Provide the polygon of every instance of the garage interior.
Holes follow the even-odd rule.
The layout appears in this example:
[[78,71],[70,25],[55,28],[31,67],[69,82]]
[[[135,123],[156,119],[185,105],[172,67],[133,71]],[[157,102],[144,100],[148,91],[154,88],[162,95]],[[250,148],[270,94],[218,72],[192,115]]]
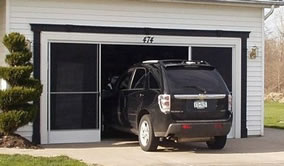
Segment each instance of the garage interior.
[[[118,78],[122,73],[126,72],[128,68],[137,63],[147,60],[151,60],[174,59],[183,59],[188,60],[188,47],[178,46],[156,46],[134,45],[101,45],[101,87],[102,91],[106,90],[108,85],[113,77]],[[121,132],[114,130],[109,131],[111,132],[102,132],[102,139],[111,138],[131,137],[133,135],[126,133]],[[104,112],[104,108],[102,104],[101,110],[102,114]]]
[[[128,68],[137,63],[147,60],[177,59],[189,59],[189,51],[188,47],[182,46],[156,46],[134,45],[116,45],[108,44],[106,45],[101,45],[101,85],[102,91],[106,90],[108,85],[113,77],[118,77],[124,72],[126,72]],[[194,60],[204,60],[208,62],[212,65],[216,67],[221,74],[225,81],[228,86],[229,90],[232,91],[232,48],[216,47],[192,47],[191,52],[191,58]],[[102,133],[102,139],[107,138],[131,137],[131,134],[119,132],[120,131],[112,131],[109,133]],[[103,104],[100,111],[104,112]]]
[[[147,60],[152,60],[175,59],[189,59],[189,52],[188,46],[156,46],[134,45],[117,45],[105,44],[101,46],[101,80],[102,90],[107,84],[107,80],[111,77],[118,76],[127,70],[131,66],[137,63]],[[212,66],[216,67],[222,76],[226,83],[230,91],[232,91],[232,47],[205,47],[195,46],[191,48],[191,60],[203,60],[209,62]]]
[[124,72],[130,67],[135,64],[147,60],[151,60],[174,59],[188,59],[188,47],[176,46],[153,46],[133,45],[101,45],[101,70],[102,90],[107,84],[108,78],[121,75]]

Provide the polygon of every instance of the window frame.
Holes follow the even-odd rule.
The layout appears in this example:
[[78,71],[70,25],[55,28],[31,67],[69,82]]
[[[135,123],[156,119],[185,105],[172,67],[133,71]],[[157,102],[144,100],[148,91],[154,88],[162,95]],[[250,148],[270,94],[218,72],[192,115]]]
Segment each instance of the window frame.
[[[118,91],[123,91],[128,90],[130,89],[130,85],[132,84],[130,84],[132,81],[134,73],[134,69],[129,69],[128,71],[122,74],[122,75],[117,82],[116,89]],[[129,82],[126,89],[120,89],[120,84],[121,86],[122,81],[124,81],[124,79],[128,76],[126,75],[130,74]]]
[[[149,71],[147,74],[148,80],[148,89],[153,90],[160,90],[161,88],[161,84],[153,73],[154,72]],[[152,75],[158,86],[158,88],[151,88],[151,82],[150,84],[151,79],[151,75]]]
[[[148,81],[147,80],[148,76],[146,68],[142,67],[136,67],[133,72],[131,81],[129,86],[129,90],[145,90],[148,86]],[[140,69],[144,70],[145,81],[145,85],[144,88],[132,88],[132,83],[133,85],[134,78],[136,74],[136,71],[139,70]]]

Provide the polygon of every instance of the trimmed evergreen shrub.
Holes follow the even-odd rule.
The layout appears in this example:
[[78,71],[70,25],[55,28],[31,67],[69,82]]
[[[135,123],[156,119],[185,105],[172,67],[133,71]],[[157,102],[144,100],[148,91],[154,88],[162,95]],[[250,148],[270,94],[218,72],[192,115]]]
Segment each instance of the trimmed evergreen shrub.
[[10,107],[17,105],[21,105],[26,103],[30,101],[32,101],[40,95],[41,91],[37,90],[39,89],[32,88],[18,87],[14,87],[7,90],[0,91],[0,109],[4,111],[9,110]]
[[21,52],[21,53],[25,52],[29,52],[31,51],[27,48],[28,44],[27,44],[25,36],[20,34],[21,33],[13,32],[9,34],[4,36],[3,41],[3,43],[9,51],[10,53]]
[[10,53],[7,55],[5,60],[9,67],[0,67],[0,78],[5,79],[10,86],[10,88],[5,90],[0,91],[0,132],[6,135],[12,135],[18,128],[23,126],[27,124],[28,122],[32,122],[38,110],[35,105],[35,101],[38,101],[40,96],[42,92],[42,86],[39,80],[32,78],[31,74],[33,71],[33,66],[30,61],[31,61],[32,55],[31,51],[27,48],[26,38],[22,34],[14,32],[4,36],[3,43],[9,51]]
[[16,86],[20,84],[23,80],[28,80],[33,70],[32,66],[15,66],[13,67],[1,67],[0,70],[0,76],[5,80],[12,86]]
[[31,63],[29,62],[32,57],[32,53],[30,52],[16,52],[6,55],[6,57],[5,62],[11,66],[20,66],[31,65]]
[[16,111],[9,110],[11,111],[1,113],[0,116],[0,127],[4,135],[10,135],[16,131],[20,126],[24,126],[25,125],[32,120],[34,116],[33,115],[34,113],[32,112],[36,110],[14,110]]

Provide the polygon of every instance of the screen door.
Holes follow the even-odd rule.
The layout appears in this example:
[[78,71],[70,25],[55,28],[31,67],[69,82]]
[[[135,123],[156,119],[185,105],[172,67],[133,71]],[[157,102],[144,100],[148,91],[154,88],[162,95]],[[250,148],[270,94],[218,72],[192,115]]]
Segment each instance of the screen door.
[[100,138],[99,123],[99,48],[97,44],[73,43],[53,43],[49,43],[50,50],[49,57],[49,107],[48,111],[49,117],[48,123],[49,137],[49,143],[65,143],[88,142],[95,142]]

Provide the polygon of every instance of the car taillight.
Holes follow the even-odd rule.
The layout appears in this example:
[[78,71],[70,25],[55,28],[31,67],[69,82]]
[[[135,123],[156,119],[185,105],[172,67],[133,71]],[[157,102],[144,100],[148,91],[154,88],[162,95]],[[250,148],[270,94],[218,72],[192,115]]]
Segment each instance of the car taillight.
[[216,123],[218,124],[214,124],[214,128],[219,129],[225,128],[224,127],[224,125],[220,123]]
[[158,96],[158,102],[161,112],[165,113],[166,114],[170,113],[171,101],[171,96],[167,94],[162,94]]
[[182,129],[192,129],[192,126],[190,125],[182,125]]
[[228,96],[228,110],[231,111],[232,111],[232,95],[230,93]]

